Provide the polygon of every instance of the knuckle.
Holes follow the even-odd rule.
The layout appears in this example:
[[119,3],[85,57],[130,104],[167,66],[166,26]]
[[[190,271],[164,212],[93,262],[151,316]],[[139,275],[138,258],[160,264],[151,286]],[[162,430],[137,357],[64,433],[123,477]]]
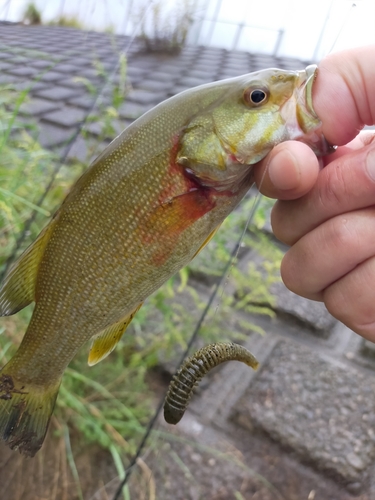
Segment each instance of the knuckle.
[[351,217],[343,216],[337,216],[328,222],[325,233],[327,248],[336,248],[340,251],[344,252],[352,252],[356,250],[358,246],[358,237],[356,225],[351,222]]
[[319,198],[319,202],[324,210],[330,210],[334,207],[340,206],[344,203],[348,196],[348,189],[349,187],[345,178],[341,167],[338,162],[330,167],[326,167],[325,172],[326,178],[318,193]]
[[291,291],[295,293],[300,294],[303,287],[301,287],[300,279],[303,275],[299,271],[299,267],[297,261],[291,255],[291,251],[288,251],[284,256],[281,263],[280,270],[281,277],[286,287]]
[[346,306],[345,308],[346,301],[341,292],[341,289],[336,287],[330,287],[324,291],[324,301],[326,308],[331,315],[338,320],[344,323],[349,319],[345,317],[344,311],[348,312]]

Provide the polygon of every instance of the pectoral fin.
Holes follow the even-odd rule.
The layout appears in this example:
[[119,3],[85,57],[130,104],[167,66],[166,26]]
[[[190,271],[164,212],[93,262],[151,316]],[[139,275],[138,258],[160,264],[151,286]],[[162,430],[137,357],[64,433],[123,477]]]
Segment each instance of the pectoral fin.
[[220,228],[221,224],[215,228],[208,236],[196,252],[193,257],[194,258],[200,253],[211,240],[215,235],[219,228]]
[[135,315],[142,305],[144,303],[141,303],[126,317],[120,321],[112,325],[98,335],[94,340],[89,354],[88,363],[89,366],[93,366],[109,355],[114,349]]
[[48,225],[40,234],[34,243],[30,246],[24,252],[11,268],[4,281],[0,290],[0,316],[6,316],[14,314],[31,303],[35,298],[35,292],[36,282],[39,266],[47,244],[54,228],[55,221],[51,221]]

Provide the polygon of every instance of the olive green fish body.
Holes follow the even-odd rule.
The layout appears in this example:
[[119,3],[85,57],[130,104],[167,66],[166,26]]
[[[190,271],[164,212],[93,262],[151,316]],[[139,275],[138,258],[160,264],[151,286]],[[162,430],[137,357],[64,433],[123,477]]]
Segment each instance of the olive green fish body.
[[[325,153],[325,141],[316,131],[321,124],[301,94],[311,91],[312,72],[285,72],[277,69],[261,72],[192,89],[166,101],[141,117],[113,141],[76,183],[50,224],[10,271],[0,292],[0,311],[2,315],[12,314],[34,300],[36,304],[27,332],[16,354],[0,373],[0,433],[10,446],[30,455],[35,454],[43,440],[63,372],[80,347],[91,338],[95,338],[89,359],[90,364],[96,363],[112,350],[143,301],[177,271],[194,257],[229,213],[233,210],[253,183],[252,164],[264,157],[274,145],[288,138],[300,139]],[[264,92],[265,99],[259,103],[257,102]]]

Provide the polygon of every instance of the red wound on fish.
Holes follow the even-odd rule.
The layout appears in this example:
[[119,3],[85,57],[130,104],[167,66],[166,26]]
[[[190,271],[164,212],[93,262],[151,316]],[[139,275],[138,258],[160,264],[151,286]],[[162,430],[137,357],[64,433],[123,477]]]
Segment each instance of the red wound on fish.
[[146,245],[154,247],[152,254],[152,262],[157,266],[163,265],[172,253],[181,234],[200,218],[215,207],[216,203],[211,189],[200,185],[197,180],[190,177],[183,166],[177,163],[176,159],[179,149],[179,136],[176,135],[170,154],[170,159],[168,169],[168,183],[161,191],[158,197],[158,204],[145,221],[145,232],[142,239]]
[[180,235],[195,222],[215,207],[215,201],[210,195],[210,190],[202,188],[200,189],[193,188],[190,191],[177,196],[159,205],[150,215],[146,223],[146,229],[144,239],[145,244],[154,245],[154,250],[152,254],[152,260],[155,265],[159,266],[164,264],[173,251]]
[[180,146],[179,142],[181,137],[177,134],[173,139],[173,146],[170,151],[167,178],[170,179],[167,185],[163,187],[159,195],[158,200],[159,204],[161,205],[169,201],[175,197],[191,191],[193,189],[199,189],[201,186],[187,175],[184,167],[177,163],[176,159],[179,151]]

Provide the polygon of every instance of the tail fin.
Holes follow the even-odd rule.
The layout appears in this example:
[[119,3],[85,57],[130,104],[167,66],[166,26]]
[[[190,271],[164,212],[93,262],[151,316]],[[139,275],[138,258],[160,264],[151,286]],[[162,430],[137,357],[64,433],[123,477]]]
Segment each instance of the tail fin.
[[0,372],[0,436],[7,444],[12,449],[17,449],[23,454],[32,457],[42,446],[47,430],[50,418],[55,404],[60,384],[60,379],[56,384],[47,386],[33,385],[28,383],[24,384],[13,377],[11,373],[11,367],[7,364]]

